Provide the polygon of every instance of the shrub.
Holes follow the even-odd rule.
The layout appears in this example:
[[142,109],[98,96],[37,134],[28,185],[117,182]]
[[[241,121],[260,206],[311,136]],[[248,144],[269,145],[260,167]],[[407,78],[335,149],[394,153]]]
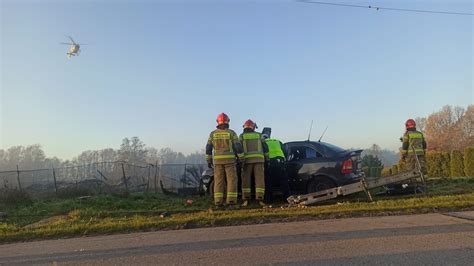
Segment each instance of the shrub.
[[379,167],[374,167],[370,168],[370,176],[375,177],[381,177],[381,173],[383,168],[383,166]]
[[370,155],[364,155],[362,158],[362,169],[364,172],[366,176],[376,177],[380,177],[380,173],[382,168],[383,168],[383,165],[381,161],[377,156],[372,155],[368,154]]
[[464,151],[464,171],[465,175],[470,177],[474,177],[474,147],[466,147]]
[[441,155],[441,169],[442,177],[447,177],[451,176],[450,167],[450,154],[447,152],[442,152]]
[[451,173],[450,168],[450,158],[449,153],[445,152],[428,152],[426,155],[426,163],[428,174],[429,176],[434,177],[449,177]]
[[426,155],[426,163],[428,175],[431,177],[440,177],[442,176],[441,165],[442,157],[440,152],[428,152]]
[[391,174],[393,175],[397,175],[399,171],[398,172],[399,168],[398,165],[392,165],[391,170]]
[[365,166],[366,167],[362,167],[362,171],[363,171],[365,176],[370,176],[369,169],[369,167]]
[[461,152],[455,150],[451,152],[450,171],[450,176],[453,177],[461,177],[465,176],[464,173],[464,169],[463,156]]
[[390,176],[391,174],[391,167],[385,167],[382,169],[381,176],[383,177]]

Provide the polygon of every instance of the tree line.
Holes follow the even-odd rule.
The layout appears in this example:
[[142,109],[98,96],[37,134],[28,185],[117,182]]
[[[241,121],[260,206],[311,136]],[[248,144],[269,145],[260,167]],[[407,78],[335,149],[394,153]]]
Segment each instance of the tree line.
[[470,105],[466,108],[456,106],[446,105],[440,110],[431,114],[427,117],[419,117],[415,119],[417,123],[417,129],[422,131],[424,133],[428,146],[428,151],[445,152],[450,152],[454,150],[463,151],[466,147],[470,147],[474,146],[474,105]]
[[151,164],[205,164],[205,156],[203,151],[199,151],[186,155],[168,148],[157,149],[153,147],[148,147],[137,137],[132,137],[123,139],[119,149],[107,148],[105,149],[84,151],[77,156],[70,160],[65,160],[55,157],[47,157],[41,146],[37,144],[25,146],[14,146],[4,150],[0,148],[0,171],[11,170],[15,170],[17,165],[22,169],[43,169],[67,167],[75,165],[84,165],[105,162],[124,161],[130,164],[142,165]]

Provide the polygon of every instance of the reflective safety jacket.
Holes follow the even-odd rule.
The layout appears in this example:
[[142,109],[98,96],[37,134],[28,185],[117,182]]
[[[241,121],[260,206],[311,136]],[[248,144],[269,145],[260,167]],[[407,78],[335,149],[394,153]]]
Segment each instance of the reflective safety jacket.
[[245,163],[263,163],[268,155],[268,148],[261,135],[262,134],[250,129],[244,129],[244,131],[239,138],[243,146],[245,161]]
[[272,159],[278,157],[285,158],[285,156],[282,145],[281,141],[280,141],[276,139],[266,139],[266,141],[265,141],[268,147],[269,151],[269,159]]
[[402,153],[406,155],[411,155],[415,152],[418,155],[424,155],[425,153],[426,148],[426,144],[423,133],[420,132],[413,129],[414,130],[407,130],[404,135],[402,140],[403,142],[402,149]]
[[218,164],[227,164],[236,163],[236,157],[242,158],[244,157],[242,146],[237,135],[233,130],[227,129],[221,129],[219,128],[210,133],[206,147],[206,158],[208,162],[212,162],[217,165]]

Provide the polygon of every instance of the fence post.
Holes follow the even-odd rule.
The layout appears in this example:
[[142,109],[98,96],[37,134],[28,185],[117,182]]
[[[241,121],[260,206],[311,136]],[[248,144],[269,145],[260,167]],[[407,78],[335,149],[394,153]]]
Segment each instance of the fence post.
[[185,163],[184,168],[183,183],[183,193],[185,193],[184,190],[186,188],[187,174],[187,163]]
[[20,174],[19,167],[17,164],[17,178],[19,190],[22,191],[22,189],[20,179]]
[[154,181],[154,190],[156,194],[157,192],[157,178],[158,166],[158,162],[157,160],[155,166]]
[[55,189],[55,190],[56,195],[58,191],[57,186],[56,175],[54,167],[52,168],[53,172],[53,177]]
[[148,169],[147,182],[146,192],[150,191],[149,190],[150,180],[151,169],[151,165],[148,165]]
[[126,191],[128,194],[128,187],[127,183],[126,176],[124,168],[124,164],[122,162],[121,165],[123,176],[123,178],[125,186]]

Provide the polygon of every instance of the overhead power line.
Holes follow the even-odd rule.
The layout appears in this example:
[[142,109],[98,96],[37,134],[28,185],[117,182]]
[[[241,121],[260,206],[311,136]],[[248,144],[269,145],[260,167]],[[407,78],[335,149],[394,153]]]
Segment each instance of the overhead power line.
[[298,2],[310,4],[326,5],[337,6],[347,7],[358,8],[362,8],[379,10],[383,10],[398,11],[407,12],[428,13],[436,14],[455,15],[470,16],[474,16],[474,14],[472,13],[455,12],[443,11],[426,10],[416,9],[394,8],[377,6],[367,5],[369,6],[363,5],[346,4],[338,3],[324,2],[320,1],[304,0],[295,0]]

